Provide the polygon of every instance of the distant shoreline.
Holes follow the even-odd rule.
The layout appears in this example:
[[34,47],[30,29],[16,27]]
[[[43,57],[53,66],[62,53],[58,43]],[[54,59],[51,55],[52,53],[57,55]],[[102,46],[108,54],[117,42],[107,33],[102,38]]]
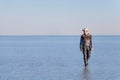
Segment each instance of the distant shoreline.
[[[79,36],[81,35],[0,35],[0,37],[32,37],[30,36],[35,37],[58,37],[56,36],[60,37],[64,37],[65,36],[65,37],[69,36],[67,37],[72,36]],[[104,36],[106,37],[109,36],[107,37],[112,36],[120,36],[120,35],[91,35],[94,36]]]

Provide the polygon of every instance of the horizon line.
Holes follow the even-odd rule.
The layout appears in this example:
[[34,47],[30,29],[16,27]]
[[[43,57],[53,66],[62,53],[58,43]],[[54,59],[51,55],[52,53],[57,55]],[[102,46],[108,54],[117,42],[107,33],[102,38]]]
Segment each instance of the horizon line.
[[[72,34],[74,35],[68,34],[70,35],[66,34],[66,35],[64,34],[58,35],[59,34],[49,35],[44,34],[46,35],[42,35],[36,34],[38,35],[34,34],[30,35],[32,34],[26,35],[14,34],[10,35],[12,34],[8,35],[0,35],[1,36],[79,36],[83,34],[78,35]],[[117,34],[108,34],[110,35],[106,34],[102,35],[100,34],[94,35],[94,34],[91,36],[120,36],[120,34],[115,35]]]

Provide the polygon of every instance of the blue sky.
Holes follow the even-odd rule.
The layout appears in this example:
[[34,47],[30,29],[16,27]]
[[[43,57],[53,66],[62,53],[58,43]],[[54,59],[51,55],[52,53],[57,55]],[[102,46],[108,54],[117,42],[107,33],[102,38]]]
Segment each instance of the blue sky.
[[79,35],[83,32],[81,31],[86,25],[89,29],[89,32],[94,35],[120,35],[120,10],[120,0],[0,0],[0,35]]

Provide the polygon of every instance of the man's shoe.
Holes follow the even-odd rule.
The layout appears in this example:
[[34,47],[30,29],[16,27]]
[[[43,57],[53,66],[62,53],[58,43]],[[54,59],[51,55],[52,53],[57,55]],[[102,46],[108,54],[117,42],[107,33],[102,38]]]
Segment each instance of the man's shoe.
[[89,63],[85,64],[85,67],[89,66],[88,65],[88,64]]

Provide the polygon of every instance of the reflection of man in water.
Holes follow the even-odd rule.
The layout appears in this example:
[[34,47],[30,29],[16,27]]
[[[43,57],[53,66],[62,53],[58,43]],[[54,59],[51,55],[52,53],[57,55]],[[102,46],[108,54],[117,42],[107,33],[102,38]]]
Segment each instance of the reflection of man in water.
[[83,31],[83,35],[81,35],[80,44],[80,51],[84,52],[83,53],[84,59],[85,68],[88,64],[88,60],[90,57],[91,52],[92,48],[92,36],[88,33],[88,29],[86,28],[84,28]]
[[92,80],[92,76],[90,70],[88,68],[84,68],[80,76],[81,78],[81,80]]

